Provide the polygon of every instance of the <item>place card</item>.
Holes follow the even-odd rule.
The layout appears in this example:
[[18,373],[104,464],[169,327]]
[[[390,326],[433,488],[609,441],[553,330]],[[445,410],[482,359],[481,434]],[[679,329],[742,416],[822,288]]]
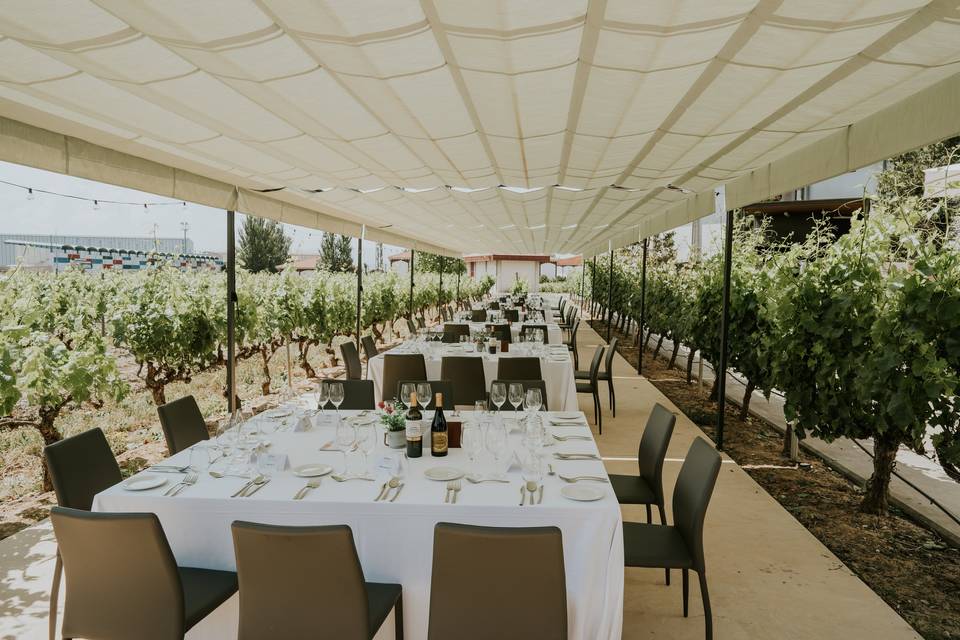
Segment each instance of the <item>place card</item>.
[[309,431],[312,427],[312,422],[309,416],[305,415],[299,418],[293,428],[293,432],[304,432]]
[[257,458],[256,463],[260,470],[278,473],[286,470],[289,466],[289,460],[287,454],[277,453],[268,453],[263,452],[256,454]]

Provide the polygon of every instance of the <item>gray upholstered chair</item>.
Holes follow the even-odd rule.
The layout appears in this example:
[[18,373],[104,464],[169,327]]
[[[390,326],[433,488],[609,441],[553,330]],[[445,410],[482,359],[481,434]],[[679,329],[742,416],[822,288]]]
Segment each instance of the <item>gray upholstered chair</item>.
[[564,339],[563,343],[567,346],[569,351],[573,353],[574,359],[574,369],[578,368],[579,364],[579,357],[577,343],[577,335],[580,323],[580,319],[578,318],[574,320],[574,321],[569,331],[569,338]]
[[507,321],[511,323],[519,322],[520,319],[519,310],[514,308],[512,309],[506,309],[504,312],[504,316]]
[[428,635],[428,640],[487,640],[494,637],[500,640],[566,640],[567,634],[566,583],[561,530],[555,527],[515,528],[480,527],[460,524],[438,523],[435,528]]
[[625,566],[630,567],[681,569],[683,581],[683,616],[688,617],[689,583],[689,570],[695,571],[698,575],[705,616],[705,630],[707,640],[712,640],[712,615],[705,573],[705,563],[703,545],[703,530],[705,514],[715,486],[721,464],[721,455],[704,440],[698,437],[694,441],[687,454],[678,476],[673,495],[673,508],[674,526],[669,526],[628,522],[623,523]]
[[396,354],[384,353],[383,382],[380,400],[392,400],[399,389],[398,383],[402,380],[427,381],[425,360],[422,354]]
[[400,584],[366,582],[350,528],[345,525],[321,526],[278,526],[237,521],[231,524],[240,592],[239,640],[328,638],[342,640],[368,640],[376,634],[392,610],[395,614],[395,638],[403,639],[402,589]]
[[599,433],[602,434],[602,411],[599,400],[599,390],[598,378],[600,365],[604,350],[603,345],[598,345],[595,351],[588,374],[588,380],[584,380],[576,381],[576,389],[577,393],[588,393],[592,394],[594,405],[594,414],[595,422],[598,426]]
[[[344,399],[340,406],[341,410],[374,410],[376,407],[374,383],[370,380],[354,380],[326,379],[321,381],[321,384],[334,383],[342,384],[344,391]],[[323,408],[326,410],[335,408],[332,402],[328,400]]]
[[471,312],[471,322],[485,322],[487,318],[487,313],[486,309],[472,309]]
[[[544,380],[519,380],[497,379],[490,384],[500,383],[504,384],[506,389],[509,389],[510,384],[517,383],[522,385],[525,393],[528,389],[533,388],[539,389],[541,393],[541,402],[542,400],[541,410],[549,412],[549,408],[546,389],[546,385]],[[509,402],[505,402],[501,409],[503,411],[513,411],[514,407]],[[495,407],[490,403],[490,408],[492,411]]]
[[366,358],[368,362],[379,354],[379,350],[377,349],[374,337],[371,335],[364,335],[361,339],[361,344]]
[[525,341],[532,341],[537,331],[542,331],[543,344],[549,344],[549,336],[546,324],[524,324],[521,330],[521,335],[523,335]]
[[352,380],[362,380],[362,366],[356,344],[352,341],[346,341],[340,344],[340,348],[346,370],[347,379]]
[[173,455],[201,441],[209,439],[209,432],[202,414],[193,395],[189,395],[157,407],[159,419],[166,441],[169,455]]
[[448,380],[453,384],[454,394],[447,402],[448,406],[461,405],[473,406],[476,401],[487,400],[487,389],[483,365],[483,358],[472,356],[444,356],[441,362],[441,379]]
[[150,513],[98,513],[59,507],[52,508],[51,519],[63,560],[66,588],[62,633],[64,638],[136,638],[140,640],[179,640],[191,628],[234,594],[237,589],[237,575],[231,572],[177,566],[157,515]]
[[[100,428],[94,428],[45,447],[44,452],[45,461],[54,489],[59,507],[89,511],[96,494],[122,481],[121,471],[103,432]],[[49,611],[49,638],[53,640],[56,634],[58,603],[62,570],[62,558],[58,548],[56,556]]]
[[540,364],[540,359],[537,357],[502,357],[498,359],[497,379],[525,380],[538,380],[543,379]]
[[502,342],[512,343],[512,334],[510,326],[506,324],[487,324],[486,329],[490,332],[493,337]]

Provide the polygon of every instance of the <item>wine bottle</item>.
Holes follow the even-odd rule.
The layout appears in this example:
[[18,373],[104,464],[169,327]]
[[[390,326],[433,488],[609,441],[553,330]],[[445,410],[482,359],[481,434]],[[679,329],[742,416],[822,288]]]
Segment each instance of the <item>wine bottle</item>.
[[422,456],[422,414],[418,405],[416,391],[411,393],[409,406],[405,416],[405,424],[407,455],[410,458],[418,458]]
[[431,445],[431,450],[432,456],[439,457],[446,456],[448,452],[448,429],[442,406],[443,400],[443,394],[439,391],[435,396],[435,410],[431,427],[432,440]]

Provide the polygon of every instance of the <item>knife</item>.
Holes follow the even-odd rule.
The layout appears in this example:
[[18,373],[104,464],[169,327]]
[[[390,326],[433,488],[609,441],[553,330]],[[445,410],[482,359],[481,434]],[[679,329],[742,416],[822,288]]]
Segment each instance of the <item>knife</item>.
[[263,482],[254,486],[253,488],[243,495],[243,497],[250,497],[262,488],[266,484],[270,482],[269,477]]

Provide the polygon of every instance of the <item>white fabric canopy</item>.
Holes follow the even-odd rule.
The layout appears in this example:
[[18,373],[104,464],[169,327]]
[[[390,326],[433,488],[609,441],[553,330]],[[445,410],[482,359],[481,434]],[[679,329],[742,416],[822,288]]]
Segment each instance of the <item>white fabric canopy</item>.
[[[732,209],[960,132],[960,11],[957,0],[528,0],[521,2],[454,0],[165,0],[9,0],[0,17],[0,159],[358,236],[360,224],[368,225],[368,238],[450,253],[498,250],[592,254],[673,227],[712,212],[714,185],[725,184]],[[666,187],[671,184],[697,193],[689,196]]]

